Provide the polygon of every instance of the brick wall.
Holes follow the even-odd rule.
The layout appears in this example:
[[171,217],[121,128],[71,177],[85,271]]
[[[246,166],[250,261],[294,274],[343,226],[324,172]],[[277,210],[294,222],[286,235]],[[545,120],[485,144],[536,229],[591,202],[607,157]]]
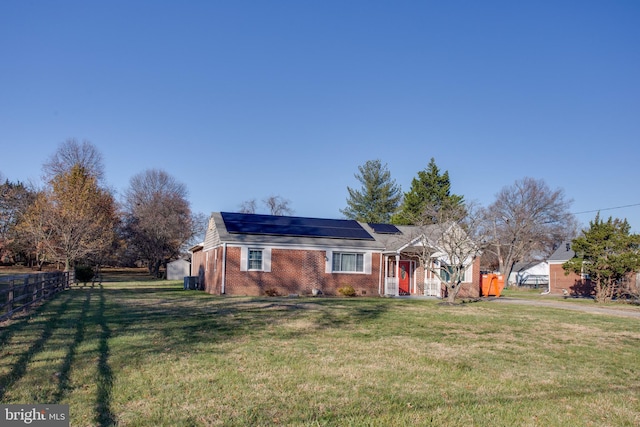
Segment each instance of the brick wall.
[[271,249],[271,272],[253,271],[240,271],[240,248],[230,246],[227,250],[226,295],[265,295],[266,290],[274,290],[280,295],[298,294],[303,295],[310,295],[315,287],[327,295],[336,295],[339,287],[347,285],[353,286],[358,295],[378,295],[379,265],[379,257],[376,253],[372,257],[372,274],[325,273],[326,257],[325,250],[295,250]]
[[480,296],[481,276],[482,276],[480,266],[480,258],[479,256],[473,261],[472,280],[470,283],[464,283],[462,286],[458,296],[464,298],[476,298]]
[[[373,253],[371,261],[371,274],[325,273],[326,257],[325,250],[297,250],[271,249],[271,272],[253,271],[240,271],[241,248],[237,247],[228,247],[226,257],[225,295],[243,295],[256,296],[265,295],[267,290],[274,290],[279,295],[297,294],[302,295],[311,295],[313,288],[319,289],[326,295],[337,295],[340,287],[350,285],[356,290],[357,295],[379,296],[380,258],[379,253]],[[203,268],[199,275],[204,276],[204,290],[212,294],[220,295],[222,291],[222,247],[208,251],[209,257],[207,262],[204,252],[197,252],[193,254],[194,275]],[[478,297],[480,292],[480,262],[479,258],[474,261],[472,282],[463,284],[459,294],[460,298]],[[418,281],[423,280],[423,273],[419,269],[415,272]],[[216,264],[215,250],[219,251]]]
[[199,281],[200,287],[210,294],[221,294],[222,272],[222,248],[219,247],[208,251],[197,251],[192,253],[192,274],[199,277]]
[[550,263],[549,268],[550,293],[562,295],[565,288],[572,296],[588,296],[592,294],[593,288],[589,280],[583,280],[580,275],[573,273],[565,274],[565,270],[562,268],[562,264],[558,264]]

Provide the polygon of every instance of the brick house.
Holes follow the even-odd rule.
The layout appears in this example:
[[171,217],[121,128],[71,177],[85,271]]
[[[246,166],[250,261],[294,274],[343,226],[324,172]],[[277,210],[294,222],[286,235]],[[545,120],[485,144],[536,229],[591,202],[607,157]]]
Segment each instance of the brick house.
[[[419,233],[425,228],[384,224],[368,224],[350,220],[343,220],[217,212],[211,214],[203,243],[192,248],[192,274],[198,275],[201,288],[214,295],[264,295],[268,293],[310,295],[318,291],[328,295],[336,295],[339,287],[351,285],[358,295],[376,296],[381,295],[420,295],[443,296],[443,288],[439,280],[420,266],[414,250]],[[478,257],[468,267],[459,297],[479,297],[480,271]],[[445,267],[443,260],[434,259],[434,262]]]
[[[570,242],[563,242],[549,258],[549,292],[552,294],[563,294],[563,288],[572,296],[580,296],[584,297],[593,296],[595,293],[594,285],[589,279],[587,275],[578,275],[574,273],[570,273],[566,276],[562,264],[574,257],[575,253],[571,248]],[[640,272],[632,272],[627,275],[621,285],[621,295],[631,296],[637,298],[640,294]]]
[[565,274],[565,270],[562,267],[563,264],[571,259],[575,256],[575,252],[571,248],[570,242],[563,242],[548,259],[549,269],[549,293],[562,295],[564,288],[571,296],[590,296],[593,292],[593,287],[590,281],[586,276],[573,273]]

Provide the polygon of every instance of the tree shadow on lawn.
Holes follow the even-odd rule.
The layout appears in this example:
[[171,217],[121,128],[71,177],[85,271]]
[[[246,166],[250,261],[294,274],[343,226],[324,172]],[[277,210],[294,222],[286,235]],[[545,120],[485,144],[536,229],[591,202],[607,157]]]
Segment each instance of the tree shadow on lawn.
[[145,334],[153,336],[154,340],[142,343],[132,348],[134,358],[143,358],[147,355],[174,349],[183,353],[190,351],[190,346],[205,343],[217,343],[258,334],[276,325],[303,319],[314,327],[292,331],[286,336],[310,334],[323,329],[338,329],[353,324],[361,325],[377,318],[387,311],[390,303],[386,300],[369,298],[345,299],[338,298],[330,299],[263,297],[224,297],[214,296],[198,291],[186,291],[179,287],[110,288],[106,286],[104,292],[109,302],[107,312],[114,336]]
[[[34,334],[34,339],[31,345],[19,354],[11,366],[8,372],[0,376],[0,401],[2,401],[7,391],[27,373],[27,367],[37,354],[44,350],[47,343],[51,338],[58,327],[61,318],[68,310],[74,301],[73,295],[65,293],[64,296],[60,296],[43,304],[31,315],[23,317],[16,323],[10,323],[8,327],[4,328],[0,339],[0,350],[1,354],[14,354],[9,347],[14,336],[19,333],[27,330],[36,329]],[[55,299],[61,299],[59,305],[51,312],[47,309]],[[38,320],[31,322],[31,318],[37,318]]]
[[[337,299],[217,297],[198,291],[186,291],[179,287],[155,286],[151,284],[139,287],[120,288],[121,284],[79,287],[63,292],[40,306],[30,314],[0,329],[0,356],[10,355],[13,359],[4,374],[0,375],[0,402],[15,387],[20,387],[20,380],[29,374],[30,365],[41,352],[63,350],[64,356],[51,358],[46,367],[39,366],[37,375],[44,375],[55,380],[34,392],[47,401],[32,403],[61,403],[73,389],[72,376],[75,364],[79,362],[79,347],[86,342],[91,343],[97,353],[95,382],[96,386],[94,421],[99,426],[115,425],[117,416],[112,412],[112,391],[114,379],[112,355],[114,339],[125,339],[117,344],[118,361],[116,366],[147,362],[149,356],[164,353],[179,355],[190,354],[198,344],[207,344],[205,352],[224,351],[215,348],[215,344],[261,333],[275,324],[294,322],[299,319],[315,324],[315,328],[292,331],[295,336],[313,333],[319,329],[343,328],[348,324],[360,324],[376,318],[388,309],[388,302],[370,299],[352,300]],[[17,343],[16,337],[24,337],[30,342]],[[281,338],[291,338],[291,333],[275,335]]]
[[[29,365],[41,352],[60,349],[66,347],[62,363],[57,366],[58,358],[51,358],[51,365],[39,369],[46,374],[47,378],[53,378],[54,391],[41,390],[43,401],[22,403],[38,403],[57,404],[62,402],[72,388],[70,376],[77,358],[78,348],[84,341],[97,339],[98,345],[95,409],[94,420],[101,426],[113,425],[115,418],[111,412],[110,403],[112,380],[112,373],[108,362],[110,353],[108,341],[111,333],[105,317],[105,296],[102,288],[88,287],[61,293],[39,307],[35,311],[16,322],[10,323],[0,334],[0,354],[14,355],[16,345],[20,344],[12,338],[17,335],[34,336],[33,344],[22,351],[11,365],[7,373],[0,377],[0,402],[12,387],[17,387],[19,380],[28,375]],[[98,326],[99,336],[87,335],[87,330],[93,326]],[[98,295],[98,303],[94,302],[96,291]],[[52,343],[54,335],[57,340]]]
[[100,284],[99,305],[98,314],[96,320],[100,330],[99,337],[99,354],[97,370],[98,371],[96,401],[96,415],[95,419],[100,426],[109,426],[114,424],[116,419],[111,410],[111,394],[113,383],[113,373],[109,363],[110,350],[109,347],[109,340],[112,334],[105,314],[106,308],[106,300],[104,287]]

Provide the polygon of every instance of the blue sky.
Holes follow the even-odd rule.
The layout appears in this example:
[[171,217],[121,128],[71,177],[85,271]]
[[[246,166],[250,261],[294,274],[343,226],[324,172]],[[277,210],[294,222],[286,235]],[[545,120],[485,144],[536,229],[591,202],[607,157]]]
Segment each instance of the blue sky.
[[[235,211],[244,200],[279,195],[290,200],[296,215],[337,218],[346,204],[347,186],[360,188],[354,174],[367,160],[382,159],[404,191],[433,156],[440,169],[449,171],[453,192],[486,206],[501,188],[525,177],[542,178],[552,189],[563,188],[575,213],[633,205],[601,213],[628,219],[636,232],[640,230],[640,1],[366,1],[352,0],[242,1],[54,1],[3,0],[0,4],[0,174],[13,181],[38,182],[43,162],[68,138],[91,141],[104,156],[107,183],[121,195],[133,175],[152,168],[162,168],[188,187],[192,209],[197,212]],[[596,213],[577,215],[586,224]]]

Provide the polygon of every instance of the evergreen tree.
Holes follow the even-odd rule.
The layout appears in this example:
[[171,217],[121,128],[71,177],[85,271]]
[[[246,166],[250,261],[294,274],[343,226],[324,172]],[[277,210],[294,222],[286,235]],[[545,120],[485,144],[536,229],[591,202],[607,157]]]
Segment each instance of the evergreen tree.
[[624,280],[628,274],[638,270],[640,266],[640,235],[630,233],[630,226],[626,220],[614,219],[610,217],[606,222],[601,220],[598,213],[594,221],[590,222],[589,230],[583,230],[583,236],[573,240],[572,249],[576,252],[576,256],[563,265],[565,271],[588,276],[594,286],[596,301],[601,302],[608,302],[621,291]]
[[392,215],[397,209],[400,203],[401,197],[401,189],[392,178],[386,164],[383,166],[380,160],[369,160],[365,164],[358,167],[360,173],[354,175],[362,185],[362,189],[358,190],[347,187],[349,195],[347,199],[347,207],[339,211],[348,219],[353,219],[364,222],[383,223],[388,223]]
[[463,204],[463,197],[455,194],[451,194],[451,187],[448,170],[441,174],[439,169],[436,164],[432,157],[426,169],[418,172],[418,176],[412,180],[411,188],[408,192],[404,194],[404,200],[399,212],[392,217],[392,222],[396,224],[409,225],[421,223],[436,223],[436,218],[425,218],[426,208],[429,207],[436,210],[459,207]]

